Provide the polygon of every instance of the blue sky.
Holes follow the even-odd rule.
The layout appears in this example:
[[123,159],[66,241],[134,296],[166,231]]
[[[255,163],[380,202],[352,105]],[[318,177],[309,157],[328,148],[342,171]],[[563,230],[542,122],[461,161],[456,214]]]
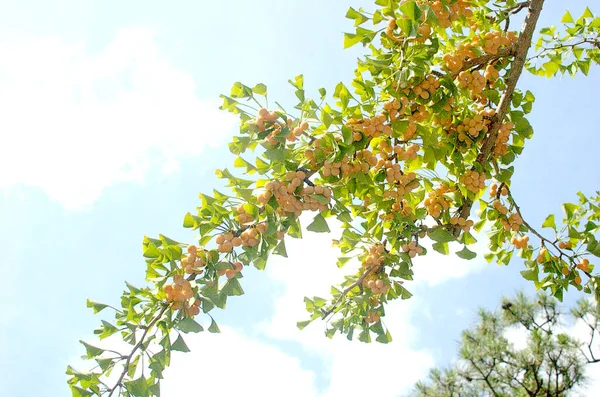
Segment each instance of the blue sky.
[[[235,130],[236,120],[218,110],[218,94],[228,92],[234,81],[268,84],[270,98],[289,104],[294,98],[286,80],[303,72],[308,92],[351,78],[359,48],[342,50],[342,32],[351,30],[351,22],[342,18],[348,6],[371,8],[370,2],[196,1],[163,2],[67,1],[0,2],[0,168],[0,239],[5,242],[0,263],[4,283],[0,291],[3,312],[0,318],[0,389],[5,396],[66,396],[65,366],[76,362],[83,351],[78,339],[90,340],[100,319],[84,306],[86,298],[117,303],[124,281],[143,284],[142,236],[162,233],[181,241],[190,241],[194,235],[181,227],[183,215],[197,205],[197,194],[219,186],[213,171],[232,162],[226,144]],[[479,259],[469,262],[438,256],[419,261],[411,301],[394,303],[386,319],[395,339],[391,346],[368,345],[324,338],[322,324],[316,323],[300,333],[294,321],[304,319],[302,297],[320,292],[341,278],[327,239],[309,235],[306,241],[289,245],[290,260],[272,260],[266,273],[246,271],[243,284],[247,296],[230,300],[227,310],[216,314],[224,332],[219,335],[198,334],[188,338],[192,353],[177,355],[164,383],[164,396],[190,395],[189,386],[205,394],[214,390],[224,396],[239,394],[336,396],[374,387],[380,397],[400,395],[434,365],[445,365],[453,359],[461,330],[472,323],[478,306],[494,307],[500,298],[522,288],[533,294],[533,287],[519,277],[520,262],[502,268]],[[512,189],[529,223],[539,225],[548,213],[560,211],[560,203],[575,199],[578,189],[590,194],[598,188],[597,158],[600,141],[600,119],[595,88],[600,87],[600,73],[596,67],[589,76],[548,80],[524,74],[519,87],[533,91],[537,99],[530,119],[536,133],[517,162]],[[362,360],[384,363],[377,385],[357,385],[355,380],[367,371]],[[539,25],[557,24],[564,11],[562,2],[548,2]],[[574,16],[591,1],[569,1]],[[198,367],[210,384],[197,383]],[[566,299],[570,303],[580,296],[573,290]]]

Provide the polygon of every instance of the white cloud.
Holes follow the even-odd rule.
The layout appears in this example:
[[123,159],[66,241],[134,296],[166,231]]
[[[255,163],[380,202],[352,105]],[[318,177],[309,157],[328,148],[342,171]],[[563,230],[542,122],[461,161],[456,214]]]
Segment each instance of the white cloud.
[[225,327],[221,327],[222,334],[211,334],[205,333],[185,337],[187,344],[191,350],[190,354],[176,353],[172,359],[173,365],[165,371],[165,378],[161,383],[161,395],[168,397],[202,395],[278,397],[282,396],[299,397],[317,396],[318,392],[315,385],[315,373],[302,367],[300,360],[285,353],[276,347],[244,335],[238,331]]
[[0,120],[0,168],[9,171],[0,173],[0,188],[23,185],[39,187],[52,199],[73,210],[90,207],[106,187],[121,182],[142,182],[151,168],[167,172],[177,171],[180,159],[195,157],[208,145],[219,145],[230,135],[236,122],[234,118],[218,109],[218,102],[200,100],[196,97],[194,80],[190,74],[178,70],[162,56],[154,40],[154,32],[141,28],[121,29],[112,42],[95,55],[82,43],[71,44],[54,37],[38,38],[14,36],[0,40],[0,106],[3,114]]
[[411,314],[419,309],[420,297],[414,297],[407,301],[395,301],[387,306],[384,324],[391,329],[394,340],[391,344],[385,345],[377,343],[365,344],[358,341],[349,341],[343,336],[337,335],[331,340],[324,336],[325,323],[316,321],[301,331],[297,329],[296,322],[307,318],[303,300],[304,296],[314,296],[329,297],[330,286],[341,282],[344,275],[356,269],[357,263],[348,263],[341,271],[335,264],[339,251],[331,246],[331,239],[339,235],[339,228],[332,227],[335,231],[330,235],[306,233],[302,241],[290,239],[286,241],[289,260],[272,259],[268,271],[269,278],[284,286],[282,295],[274,295],[275,311],[273,317],[259,326],[269,337],[297,342],[308,352],[327,364],[327,387],[322,395],[329,396],[375,394],[381,397],[397,395],[410,390],[416,381],[423,378],[434,363],[432,356],[429,352],[413,348],[418,338],[418,329],[412,324]]
[[[268,279],[264,288],[273,291],[272,299],[275,303],[275,313],[257,326],[258,333],[275,340],[298,343],[308,356],[323,363],[325,386],[321,391],[314,387],[315,374],[302,368],[297,359],[265,341],[252,339],[232,330],[217,336],[203,334],[189,338],[193,353],[175,357],[163,387],[164,396],[178,395],[187,390],[193,371],[200,365],[203,377],[214,379],[217,385],[224,378],[219,369],[226,367],[220,360],[227,360],[227,351],[235,352],[234,356],[240,360],[238,365],[245,368],[248,377],[227,383],[220,389],[229,396],[243,391],[247,395],[255,395],[254,383],[265,384],[270,388],[272,379],[282,377],[285,381],[275,388],[274,395],[294,393],[299,390],[298,395],[330,397],[344,395],[376,394],[381,397],[394,396],[410,391],[417,381],[424,378],[435,363],[431,351],[414,348],[419,339],[419,329],[413,324],[412,315],[423,307],[421,297],[416,296],[406,301],[396,301],[388,305],[383,321],[393,334],[394,341],[387,345],[377,343],[365,344],[358,341],[349,341],[339,334],[331,340],[324,336],[325,323],[316,321],[300,332],[295,323],[308,317],[303,302],[304,296],[329,297],[330,286],[338,284],[345,274],[353,272],[359,264],[350,261],[341,271],[335,264],[339,251],[331,246],[331,240],[339,235],[341,231],[338,224],[329,221],[333,234],[316,234],[305,231],[303,240],[286,239],[289,259],[271,257],[267,272]],[[463,277],[478,266],[464,266],[464,270],[454,271],[439,269],[441,275],[426,280],[424,289],[453,278]],[[418,264],[430,268],[440,259],[418,258]],[[245,365],[246,357],[256,356],[255,364]],[[261,390],[261,395],[271,395],[271,390]],[[302,219],[305,225],[310,222],[310,215]],[[448,267],[461,265],[452,260]],[[251,387],[238,386],[248,381]],[[287,380],[300,379],[300,384]],[[204,359],[210,364],[205,366],[201,364]]]
[[444,255],[433,250],[427,240],[421,244],[427,249],[427,255],[423,257],[417,257],[414,261],[414,277],[416,285],[425,284],[430,287],[434,287],[453,279],[458,279],[466,277],[470,274],[480,272],[484,270],[488,264],[482,256],[487,252],[488,240],[484,232],[478,235],[479,239],[477,243],[468,247],[472,251],[477,253],[477,257],[471,260],[465,260],[454,254],[464,248],[459,243],[450,243],[450,255]]

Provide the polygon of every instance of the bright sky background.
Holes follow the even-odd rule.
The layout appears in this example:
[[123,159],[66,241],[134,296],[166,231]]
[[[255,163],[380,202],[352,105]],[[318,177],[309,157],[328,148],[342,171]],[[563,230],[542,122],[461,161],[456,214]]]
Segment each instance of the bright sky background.
[[[140,1],[40,0],[23,2],[0,1],[0,241],[4,241],[0,263],[3,285],[0,289],[0,394],[4,396],[67,396],[65,366],[75,363],[84,351],[78,340],[91,340],[100,319],[84,306],[86,298],[117,303],[125,280],[141,286],[144,274],[141,239],[161,233],[188,242],[194,235],[181,227],[184,214],[197,206],[197,194],[218,186],[213,170],[230,164],[233,159],[226,146],[238,122],[218,109],[218,94],[228,92],[234,81],[268,84],[270,98],[287,104],[294,98],[286,80],[303,72],[308,92],[350,79],[360,48],[342,51],[342,32],[351,30],[351,23],[343,17],[348,6],[371,8],[371,3],[332,1]],[[410,286],[414,299],[392,304],[385,319],[395,338],[391,345],[351,343],[342,338],[326,339],[322,322],[299,332],[294,323],[305,318],[302,297],[325,291],[340,278],[329,236],[309,235],[305,241],[288,243],[289,260],[272,260],[264,273],[246,270],[242,282],[247,295],[229,300],[227,310],[215,312],[223,333],[187,336],[192,353],[177,353],[163,383],[163,396],[219,395],[304,396],[353,396],[369,390],[381,397],[396,396],[406,392],[433,367],[451,362],[462,329],[472,323],[478,306],[495,307],[501,297],[524,287],[529,294],[535,289],[519,275],[522,266],[517,260],[507,267],[486,264],[482,257],[468,263],[455,257],[429,256],[416,262],[417,280]],[[536,132],[517,164],[512,188],[528,221],[538,226],[548,213],[560,211],[560,203],[576,199],[577,189],[590,194],[599,187],[600,116],[597,93],[600,83],[598,67],[586,77],[545,80],[525,73],[519,87],[532,90],[538,99],[530,118]],[[566,2],[548,1],[539,25],[558,24]],[[574,16],[591,0],[568,1]],[[574,290],[566,297],[569,303],[579,297]]]

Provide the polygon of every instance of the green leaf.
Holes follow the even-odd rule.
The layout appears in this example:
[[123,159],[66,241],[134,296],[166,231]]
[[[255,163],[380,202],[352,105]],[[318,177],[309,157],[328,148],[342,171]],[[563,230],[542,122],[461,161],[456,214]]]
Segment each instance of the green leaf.
[[586,249],[588,252],[595,256],[600,257],[600,243],[594,239],[591,239],[587,244]]
[[98,334],[99,339],[103,339],[110,336],[119,331],[117,327],[110,323],[104,320],[102,320],[102,325],[99,329],[94,331],[95,334]]
[[102,371],[106,372],[108,369],[113,367],[117,359],[115,358],[95,358],[96,361],[102,370]]
[[237,278],[231,278],[233,279],[229,279],[223,287],[221,291],[223,293],[227,295],[228,296],[240,296],[244,294],[244,292]]
[[556,230],[555,218],[556,217],[552,214],[545,219],[542,225],[543,228],[551,228],[555,230]]
[[344,266],[348,261],[352,259],[351,257],[339,257],[337,260],[336,264],[338,268],[340,268]]
[[175,342],[171,345],[171,349],[175,351],[187,352],[191,352],[181,335],[178,335],[178,336]]
[[560,66],[560,63],[552,61],[548,61],[542,65],[542,69],[543,68],[545,72],[545,76],[549,78],[550,77],[554,76],[558,70]]
[[125,387],[130,394],[135,397],[149,397],[149,391],[147,382],[146,378],[142,375],[141,377],[133,381],[124,382]]
[[353,19],[355,21],[354,26],[358,26],[362,24],[368,20],[369,18],[354,9],[354,8],[350,7],[347,12],[345,16],[345,17],[349,19]]
[[72,397],[86,397],[94,395],[96,393],[91,392],[80,387],[74,385],[70,385],[70,388],[72,393]]
[[573,216],[573,215],[578,208],[578,206],[574,204],[570,203],[564,203],[562,207],[567,219],[570,220]]
[[313,321],[311,320],[307,320],[303,321],[298,321],[297,323],[297,327],[301,330],[303,329]]
[[350,33],[344,33],[344,37],[343,48],[346,49],[351,47],[359,43],[363,40],[363,38],[365,37]]
[[422,12],[420,8],[418,6],[415,1],[408,1],[401,4],[399,8],[401,12],[405,15],[412,21],[417,21],[421,18]]
[[561,20],[561,23],[574,23],[574,21],[569,11],[567,10],[563,16]]
[[392,342],[392,337],[389,331],[387,330],[386,329],[385,333],[380,334],[376,339],[376,341],[382,343],[386,344]]
[[369,328],[365,329],[359,334],[359,340],[362,342],[366,343],[370,343],[371,341],[370,333],[368,329]]
[[445,229],[440,227],[440,228],[433,229],[435,230],[429,232],[428,235],[431,239],[437,242],[443,243],[453,241],[455,240],[454,236],[448,231]]
[[93,301],[89,299],[88,299],[86,303],[87,307],[89,308],[92,307],[95,315],[107,307],[109,306],[106,304],[101,303]]
[[465,246],[461,251],[456,252],[456,255],[463,259],[470,260],[476,258],[477,254],[475,252],[471,251]]
[[220,333],[220,330],[215,320],[211,318],[211,324],[208,329],[209,332],[212,333]]
[[260,83],[256,85],[252,88],[252,90],[253,92],[259,95],[266,95],[267,91],[267,88],[265,84]]
[[278,245],[274,248],[273,253],[273,254],[282,256],[287,258],[288,257],[284,240],[281,240]]
[[538,271],[537,267],[533,269],[524,270],[520,272],[523,277],[524,278],[529,281],[539,282],[538,281]]
[[581,17],[584,18],[593,18],[594,16],[589,7],[586,7],[585,11],[584,9],[584,12]]
[[312,223],[311,224],[307,226],[307,230],[319,233],[330,232],[330,230],[327,224],[327,223],[321,214],[317,214],[314,218]]
[[444,255],[448,255],[449,253],[449,247],[447,243],[445,242],[437,242],[432,245],[432,248],[436,251]]
[[189,332],[196,333],[201,332],[203,331],[203,327],[198,323],[194,320],[192,318],[186,317],[178,322],[175,327],[175,328],[180,330],[185,333],[191,333]]
[[80,339],[80,343],[84,345],[84,346],[86,350],[88,360],[89,359],[96,357],[102,354],[106,350],[91,345],[87,343]]

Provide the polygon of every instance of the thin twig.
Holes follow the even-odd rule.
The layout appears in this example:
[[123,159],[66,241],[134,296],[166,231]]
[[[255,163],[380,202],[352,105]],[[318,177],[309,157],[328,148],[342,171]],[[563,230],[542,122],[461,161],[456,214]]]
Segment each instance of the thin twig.
[[166,311],[169,306],[165,305],[160,311],[145,328],[143,334],[138,342],[133,348],[129,355],[128,355],[122,371],[116,383],[108,395],[108,397],[111,397],[117,388],[117,387],[121,388],[123,380],[129,369],[130,364],[133,357],[136,351],[141,348],[149,331],[158,321]]

